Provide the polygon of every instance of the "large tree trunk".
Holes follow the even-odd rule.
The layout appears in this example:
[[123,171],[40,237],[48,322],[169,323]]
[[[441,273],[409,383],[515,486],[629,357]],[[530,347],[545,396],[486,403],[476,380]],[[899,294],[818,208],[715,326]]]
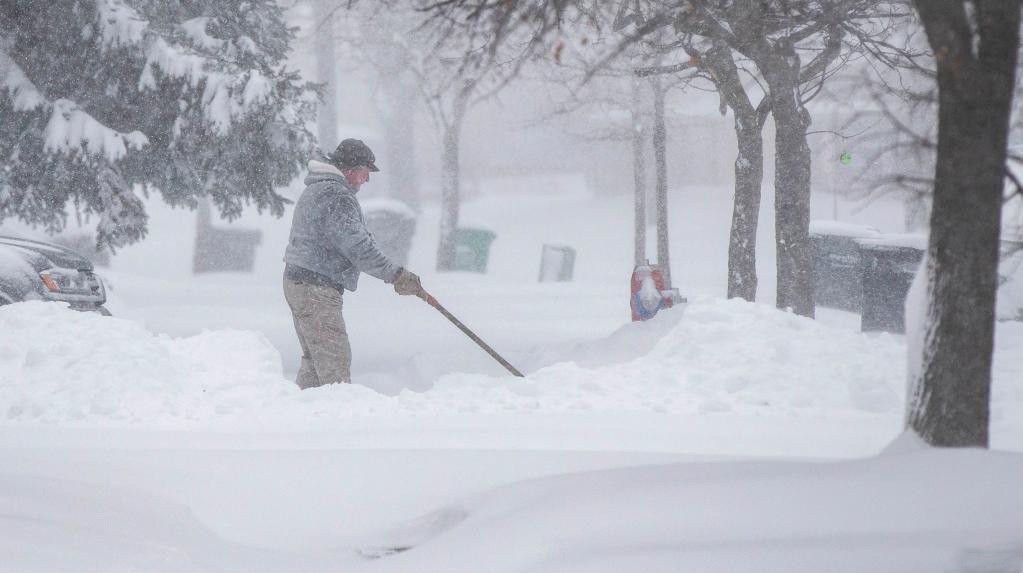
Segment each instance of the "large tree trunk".
[[915,0],[938,66],[939,108],[938,150],[928,249],[928,291],[922,362],[917,381],[912,381],[907,425],[931,445],[943,447],[988,447],[988,434],[998,257],[1008,127],[1019,41],[1020,3],[1012,1],[975,2],[976,31],[971,31],[970,18],[961,0]]
[[633,135],[632,139],[634,182],[634,263],[638,267],[646,262],[647,199],[646,176],[645,143],[645,133],[641,117],[642,102],[641,91],[641,83],[635,79],[632,84],[632,121]]
[[667,141],[665,119],[665,90],[659,78],[655,77],[652,81],[654,96],[654,112],[653,141],[655,157],[657,226],[657,248],[658,264],[662,269],[665,283],[667,288],[673,287],[670,261],[668,223],[667,215],[668,211],[667,184]]
[[729,243],[727,297],[732,298],[739,297],[749,301],[755,301],[758,283],[756,268],[756,236],[758,224],[763,174],[763,152],[761,111],[753,107],[743,86],[730,47],[723,43],[719,43],[705,54],[702,63],[711,73],[717,89],[723,100],[733,112],[735,133],[738,145],[738,154],[734,165],[735,173],[733,212]]
[[809,114],[799,99],[800,65],[798,56],[793,48],[778,47],[763,59],[762,71],[768,84],[773,117],[775,121],[775,227],[777,250],[777,307],[808,317],[814,316],[811,248],[809,234],[811,179],[811,157],[807,139],[807,130],[811,122]]
[[326,154],[332,153],[339,142],[337,134],[337,111],[336,107],[337,89],[336,57],[333,20],[330,2],[313,2],[318,24],[315,37],[315,46],[317,73],[318,81],[325,87],[317,111],[317,133],[321,151]]
[[756,268],[756,238],[761,198],[761,188],[763,176],[763,151],[762,132],[755,113],[743,115],[735,113],[735,128],[738,145],[738,154],[735,164],[735,181],[733,214],[730,234],[728,258],[728,298],[739,297],[749,301],[755,301],[758,283]]

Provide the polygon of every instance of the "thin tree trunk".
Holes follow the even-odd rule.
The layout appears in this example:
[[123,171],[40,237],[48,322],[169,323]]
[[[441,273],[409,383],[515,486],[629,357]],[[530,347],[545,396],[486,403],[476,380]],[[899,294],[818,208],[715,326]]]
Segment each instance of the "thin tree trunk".
[[652,81],[652,85],[654,93],[654,114],[653,141],[655,156],[657,227],[657,248],[658,264],[662,269],[666,287],[670,289],[673,285],[670,264],[669,241],[667,214],[668,210],[667,185],[667,167],[666,154],[667,150],[665,118],[665,91],[659,78],[655,77]]
[[974,3],[977,30],[972,32],[963,2],[952,0],[916,0],[916,5],[937,58],[939,95],[938,150],[928,249],[928,291],[922,362],[918,380],[912,381],[908,425],[929,444],[941,447],[988,447],[989,417],[998,257],[1008,126],[1019,40],[1020,3],[1010,1]]
[[437,256],[437,270],[450,270],[454,268],[455,256],[454,230],[458,227],[460,204],[460,191],[459,154],[461,122],[459,118],[446,128],[443,139],[442,160],[441,189],[442,193],[441,204],[440,232]]
[[814,317],[811,247],[809,236],[811,165],[811,157],[807,139],[807,130],[810,124],[810,116],[799,100],[799,84],[800,68],[799,59],[794,49],[779,47],[764,58],[762,69],[769,88],[772,111],[776,126],[775,149],[775,226],[777,250],[777,307],[808,317]]
[[452,270],[455,262],[455,252],[454,231],[458,228],[460,205],[460,145],[461,129],[472,91],[472,84],[466,84],[456,97],[452,110],[451,119],[445,127],[443,138],[441,186],[442,187],[440,228],[437,257],[437,270]]
[[915,194],[904,199],[904,228],[907,233],[921,232],[926,229],[928,218],[928,207],[926,198],[921,194]]
[[642,123],[640,111],[642,106],[641,85],[638,81],[634,80],[632,84],[633,95],[632,120],[633,135],[632,142],[633,154],[634,184],[634,259],[636,267],[646,262],[647,198],[646,178],[645,135]]
[[330,3],[326,2],[313,2],[318,25],[315,37],[315,46],[317,73],[318,81],[324,85],[324,92],[318,106],[317,113],[317,133],[321,150],[325,154],[331,153],[339,143],[337,133],[337,112],[336,108],[337,86],[335,40],[333,36],[334,29]]
[[732,298],[739,297],[749,301],[755,301],[758,283],[756,268],[756,236],[758,224],[763,174],[762,114],[766,117],[767,101],[761,102],[761,110],[753,107],[739,77],[731,49],[727,44],[719,43],[703,57],[702,63],[711,73],[718,91],[724,102],[733,110],[735,131],[738,147],[738,154],[734,165],[735,173],[733,212],[729,243],[727,297]]
[[407,79],[398,71],[389,78],[382,78],[389,101],[384,103],[385,129],[387,136],[387,168],[390,196],[407,204],[418,212],[420,207],[420,200],[416,167],[415,142],[415,89],[407,84]]

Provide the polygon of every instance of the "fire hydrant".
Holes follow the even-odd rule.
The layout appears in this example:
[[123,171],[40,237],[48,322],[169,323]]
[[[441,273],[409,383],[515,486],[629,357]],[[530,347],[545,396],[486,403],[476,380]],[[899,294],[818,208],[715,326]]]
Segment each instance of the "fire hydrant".
[[657,265],[652,265],[647,261],[646,264],[636,266],[633,272],[631,280],[631,305],[633,321],[644,321],[654,317],[662,308],[669,308],[679,303],[684,303],[685,299],[680,296],[678,289],[667,287],[662,269]]

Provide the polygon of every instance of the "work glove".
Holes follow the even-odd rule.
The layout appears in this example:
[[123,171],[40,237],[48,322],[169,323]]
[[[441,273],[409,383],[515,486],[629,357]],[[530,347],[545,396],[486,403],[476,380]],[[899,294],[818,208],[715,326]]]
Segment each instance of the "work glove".
[[414,295],[423,298],[424,292],[419,276],[403,268],[399,272],[393,283],[394,290],[398,294],[404,296]]

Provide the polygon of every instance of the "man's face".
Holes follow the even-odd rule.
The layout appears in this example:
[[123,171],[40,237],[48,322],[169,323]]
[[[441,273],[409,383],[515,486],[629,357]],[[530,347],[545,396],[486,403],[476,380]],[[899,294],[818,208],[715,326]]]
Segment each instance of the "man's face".
[[364,166],[360,166],[344,171],[345,176],[350,185],[357,191],[360,189],[363,184],[369,181],[370,177],[370,172],[368,167]]

